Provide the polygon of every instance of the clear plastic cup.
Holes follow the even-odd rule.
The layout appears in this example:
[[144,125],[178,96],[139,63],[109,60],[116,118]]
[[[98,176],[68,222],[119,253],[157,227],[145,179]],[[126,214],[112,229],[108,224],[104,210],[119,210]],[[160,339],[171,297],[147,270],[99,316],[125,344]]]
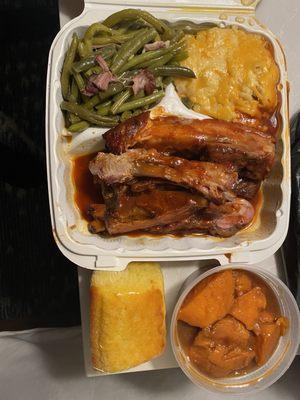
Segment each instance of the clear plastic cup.
[[[251,266],[231,265],[229,264],[224,266],[211,269],[203,273],[197,271],[188,277],[183,286],[182,291],[173,312],[170,331],[172,348],[176,359],[181,369],[194,384],[211,392],[235,395],[242,395],[253,394],[267,388],[279,379],[290,366],[297,353],[300,342],[300,316],[297,304],[292,294],[285,284],[277,277],[256,266]],[[248,271],[257,275],[266,282],[273,291],[278,301],[282,315],[288,318],[289,326],[284,336],[280,337],[278,345],[270,359],[262,366],[244,375],[234,377],[216,378],[211,378],[203,374],[192,365],[180,344],[177,333],[177,316],[180,308],[186,296],[194,286],[207,277],[215,273],[227,269],[236,269]]]

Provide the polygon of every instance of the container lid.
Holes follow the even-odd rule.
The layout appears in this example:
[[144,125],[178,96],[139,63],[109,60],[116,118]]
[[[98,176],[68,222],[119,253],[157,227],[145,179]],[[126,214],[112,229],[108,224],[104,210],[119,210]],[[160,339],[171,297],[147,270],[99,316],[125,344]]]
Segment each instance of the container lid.
[[[128,8],[131,6],[156,7],[188,8],[205,9],[228,10],[232,9],[236,10],[240,10],[243,12],[254,12],[258,3],[261,1],[259,0],[175,0],[171,1],[155,0],[151,0],[151,3],[147,0],[129,0],[124,4],[123,0],[105,0],[105,4],[115,5],[119,5]],[[103,2],[100,0],[87,0],[84,4],[100,4]]]

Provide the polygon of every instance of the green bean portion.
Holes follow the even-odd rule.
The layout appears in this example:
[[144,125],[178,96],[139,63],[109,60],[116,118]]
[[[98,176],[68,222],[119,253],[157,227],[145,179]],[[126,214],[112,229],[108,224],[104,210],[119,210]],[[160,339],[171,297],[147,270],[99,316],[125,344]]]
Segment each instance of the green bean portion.
[[132,32],[130,33],[111,36],[104,36],[94,37],[92,40],[92,44],[95,46],[103,45],[108,44],[121,44],[132,38],[137,32]]
[[139,68],[154,67],[161,66],[165,64],[173,58],[174,54],[172,53],[169,53],[165,54],[152,60],[150,60],[144,63],[140,64],[139,63]]
[[81,132],[88,128],[91,125],[86,121],[79,121],[81,122],[74,123],[68,127],[68,131],[72,133]]
[[122,45],[117,54],[111,66],[111,70],[114,74],[118,73],[128,60],[132,56],[139,50],[147,43],[154,39],[155,35],[155,29],[146,29],[135,35],[132,39]]
[[122,92],[116,96],[115,101],[111,108],[111,111],[114,115],[118,113],[120,108],[122,104],[126,102],[126,100],[128,100],[132,93],[132,89],[127,89],[123,92]]
[[109,114],[111,107],[112,101],[109,101],[102,103],[97,106],[96,107],[96,113],[100,115],[105,116]]
[[140,18],[148,23],[153,26],[153,27],[157,32],[165,35],[166,39],[170,39],[174,34],[173,29],[164,22],[156,18],[152,15],[146,11],[137,9],[124,9],[113,14],[104,20],[103,24],[108,27],[112,27],[116,25],[122,21],[127,19],[131,20],[135,20]]
[[95,57],[96,55],[100,55],[105,59],[103,60],[107,60],[110,58],[114,55],[116,51],[116,47],[114,46],[105,46],[104,48],[96,51],[91,55],[87,57],[81,59],[80,61],[73,63],[72,70],[78,73],[85,71],[96,65]]
[[[61,75],[61,84],[63,100],[61,108],[64,112],[66,126],[70,132],[80,132],[90,126],[111,127],[152,107],[163,97],[165,88],[176,77],[194,78],[195,74],[190,69],[181,66],[179,62],[188,57],[184,37],[187,30],[185,21],[181,24],[172,25],[153,16],[146,11],[135,9],[126,9],[117,12],[106,19],[102,22],[98,21],[88,26],[81,38],[74,34],[70,45],[66,53]],[[93,84],[92,75],[98,75],[99,83],[108,84],[105,90]],[[154,44],[154,50],[147,51],[146,44],[152,44],[157,41],[165,41],[164,46]],[[103,70],[101,59],[96,60],[98,54],[107,62],[108,69]],[[153,93],[146,95],[145,88],[150,88],[149,81],[153,82]],[[141,85],[138,94],[133,93],[134,84]],[[189,33],[196,27],[192,24],[189,29]],[[88,94],[95,91],[93,95]],[[144,68],[147,72],[142,72]]]
[[62,95],[65,100],[67,100],[69,96],[70,86],[69,82],[70,80],[72,66],[75,58],[78,46],[79,41],[78,36],[74,33],[73,35],[71,44],[66,54],[62,70],[61,77],[61,85]]
[[96,22],[89,26],[84,35],[84,41],[92,39],[95,35],[99,34],[104,33],[112,34],[112,29],[111,29],[104,25],[98,22]]
[[124,89],[124,85],[120,82],[114,82],[110,83],[107,90],[102,92],[99,92],[98,96],[101,102],[109,98],[114,96],[114,95],[119,93]]
[[162,66],[156,67],[150,69],[154,76],[177,76],[191,78],[196,78],[196,76],[192,70],[188,68],[179,66],[171,65],[166,65]]
[[92,109],[100,103],[100,100],[98,95],[96,93],[94,96],[90,97],[88,101],[82,106],[87,109]]
[[146,105],[154,103],[162,99],[164,95],[164,91],[159,91],[143,98],[134,100],[127,102],[126,102],[119,107],[118,112],[123,113],[124,111],[133,110],[142,107]]
[[119,73],[122,73],[133,68],[134,67],[138,66],[140,68],[142,64],[152,60],[171,52],[176,51],[179,45],[178,43],[175,43],[167,47],[158,50],[150,51],[137,55],[132,58],[120,69]]
[[63,101],[61,104],[61,109],[72,113],[84,120],[98,126],[105,127],[110,126],[114,126],[116,125],[118,121],[118,117],[107,117],[99,115],[94,112],[87,109],[80,105],[74,103]]
[[73,72],[73,76],[75,80],[78,87],[79,91],[83,91],[85,87],[85,82],[81,74],[79,73]]

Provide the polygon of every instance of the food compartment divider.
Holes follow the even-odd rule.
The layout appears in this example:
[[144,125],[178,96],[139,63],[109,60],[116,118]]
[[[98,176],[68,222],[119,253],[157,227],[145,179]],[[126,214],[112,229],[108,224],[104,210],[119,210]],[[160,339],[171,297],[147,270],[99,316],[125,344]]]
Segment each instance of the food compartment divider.
[[[79,266],[90,269],[110,269],[121,270],[131,261],[169,261],[200,260],[223,257],[228,261],[254,263],[271,255],[280,247],[285,237],[288,225],[290,189],[289,130],[288,123],[286,66],[280,44],[268,30],[252,18],[257,2],[232,0],[228,1],[210,1],[170,2],[152,1],[151,5],[145,1],[131,1],[127,3],[109,1],[102,3],[93,0],[85,2],[85,8],[80,16],[66,24],[54,40],[49,56],[47,90],[46,125],[47,160],[49,195],[53,233],[58,246],[66,257]],[[191,237],[178,239],[163,238],[160,245],[150,239],[143,238],[137,241],[139,246],[135,248],[129,239],[111,239],[101,242],[101,238],[90,235],[84,235],[76,231],[76,212],[72,198],[66,188],[70,183],[67,178],[70,168],[60,135],[60,131],[63,127],[63,121],[59,106],[61,99],[59,78],[63,55],[74,30],[81,34],[84,28],[97,20],[97,15],[100,20],[125,7],[142,7],[160,18],[172,20],[187,19],[204,23],[210,21],[220,24],[235,24],[243,28],[264,34],[271,40],[275,48],[275,54],[281,71],[282,85],[282,115],[283,119],[282,136],[283,140],[279,143],[280,152],[277,165],[281,171],[281,184],[275,183],[276,175],[272,176],[267,183],[267,191],[277,185],[278,189],[275,194],[278,198],[272,200],[272,206],[266,213],[267,217],[263,222],[263,228],[253,234],[246,232],[224,240]],[[276,224],[273,232],[265,236],[261,232],[268,223],[268,218],[274,219],[274,207],[276,210]],[[92,142],[100,139],[97,129],[87,134]],[[124,248],[124,243],[129,245]],[[224,15],[224,9],[228,9]]]

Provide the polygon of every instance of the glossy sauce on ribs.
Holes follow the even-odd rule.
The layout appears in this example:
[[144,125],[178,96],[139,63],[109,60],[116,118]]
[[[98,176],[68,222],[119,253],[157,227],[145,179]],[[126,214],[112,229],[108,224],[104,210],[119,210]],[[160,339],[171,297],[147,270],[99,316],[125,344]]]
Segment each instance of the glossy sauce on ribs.
[[92,174],[98,177],[100,181],[110,185],[118,183],[127,183],[136,177],[160,178],[165,180],[199,192],[207,199],[217,203],[223,203],[236,197],[233,191],[238,179],[237,171],[230,165],[225,165],[205,162],[191,161],[176,157],[167,156],[154,150],[137,149],[128,151],[120,155],[109,154],[99,152],[97,156],[90,164],[90,170]]
[[173,116],[158,117],[153,119],[150,118],[150,112],[147,112],[124,122],[113,128],[104,134],[108,151],[116,154],[120,154],[132,148],[139,148],[154,149],[169,154],[177,154],[187,158],[224,163],[230,162],[238,168],[242,176],[255,180],[261,180],[267,177],[274,163],[275,147],[271,136],[252,127],[238,123],[212,119],[199,120],[189,119]]

